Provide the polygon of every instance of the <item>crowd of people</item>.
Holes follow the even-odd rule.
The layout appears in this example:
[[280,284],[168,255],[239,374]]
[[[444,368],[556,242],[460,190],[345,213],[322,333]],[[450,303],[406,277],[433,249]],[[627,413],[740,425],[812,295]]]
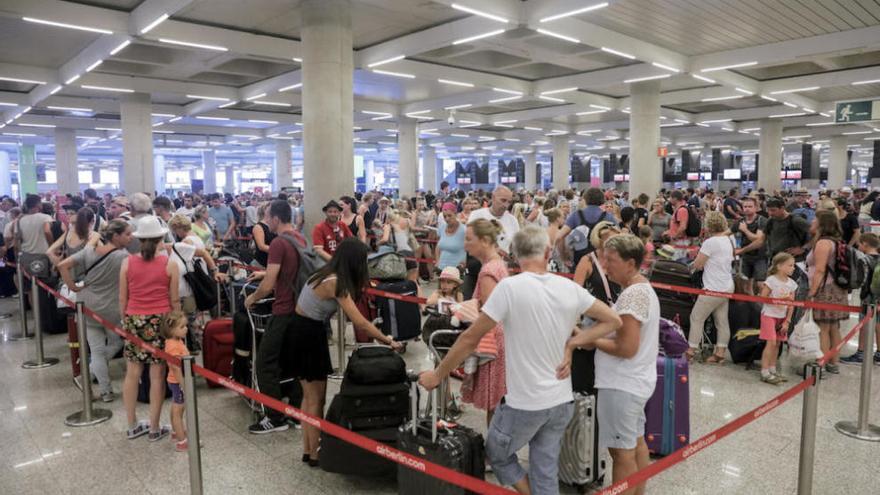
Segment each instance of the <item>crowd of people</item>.
[[[880,217],[880,192],[844,187],[837,191],[749,191],[742,198],[737,188],[720,195],[709,189],[660,190],[653,198],[608,189],[515,191],[500,185],[490,192],[453,190],[444,182],[439,189],[397,199],[377,191],[329,198],[322,210],[325,218],[306,233],[302,194],[262,193],[156,196],[142,194],[100,196],[95,192],[45,198],[29,194],[20,207],[8,196],[0,201],[0,224],[4,229],[4,255],[23,264],[43,256],[57,271],[59,283],[102,317],[144,340],[179,356],[198,351],[205,319],[183,274],[202,268],[219,283],[225,280],[214,259],[226,249],[261,269],[250,278],[260,286],[244,300],[248,308],[272,293],[272,314],[255,357],[261,392],[294,401],[280,386],[284,375],[299,380],[302,410],[319,417],[324,414],[327,375],[332,371],[325,322],[339,309],[372,339],[398,349],[402,346],[362,315],[357,305],[370,281],[366,261],[372,253],[397,252],[406,258],[406,278],[426,284],[438,279],[440,288],[429,302],[475,300],[480,316],[458,339],[436,370],[423,373],[420,383],[432,389],[484,344],[495,352],[464,376],[460,399],[487,413],[487,458],[499,481],[524,493],[557,493],[556,467],[561,438],[573,413],[573,392],[597,388],[599,437],[614,461],[613,480],[623,479],[650,462],[644,438],[645,406],[656,386],[660,303],[649,281],[654,259],[676,260],[698,271],[702,287],[719,292],[742,292],[777,298],[794,298],[802,278],[810,300],[846,305],[852,289],[861,289],[862,304],[872,303],[880,289],[868,276],[864,287],[841,287],[837,274],[841,245],[860,250],[873,268],[879,258],[880,239],[870,231]],[[127,364],[122,391],[130,440],[145,435],[153,442],[172,434],[180,451],[187,448],[179,370],[128,342],[123,349]],[[688,357],[694,358],[710,316],[718,333],[708,363],[723,364],[731,334],[728,298],[700,295],[691,310]],[[761,380],[774,385],[787,380],[776,364],[777,349],[790,332],[793,315],[789,307],[764,305],[759,338],[767,342],[761,364]],[[121,338],[87,318],[92,371],[104,402],[116,400],[107,362],[123,348]],[[845,312],[814,310],[824,352],[838,343]],[[136,419],[135,397],[146,364],[151,383],[149,421]],[[269,410],[248,430],[255,435],[285,430],[290,424],[281,413]],[[318,429],[304,424],[303,463],[318,466]],[[166,380],[173,385],[172,428],[160,423]],[[46,332],[58,325],[49,293],[40,295]],[[880,361],[880,353],[865,348],[863,339],[858,352],[844,362]],[[309,249],[323,262],[320,268],[300,278]],[[515,453],[527,443],[531,448],[528,472],[520,465]],[[580,372],[587,354],[596,376],[587,382]],[[9,271],[1,271],[0,290],[15,291]],[[839,373],[837,357],[825,365],[827,373]]]

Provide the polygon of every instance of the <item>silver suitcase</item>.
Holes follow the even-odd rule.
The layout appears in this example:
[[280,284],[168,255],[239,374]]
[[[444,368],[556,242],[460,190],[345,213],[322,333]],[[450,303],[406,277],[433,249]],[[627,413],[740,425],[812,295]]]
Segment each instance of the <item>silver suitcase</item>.
[[575,393],[575,411],[571,421],[567,427],[563,437],[559,461],[558,477],[563,483],[575,486],[582,494],[593,484],[601,484],[605,469],[605,461],[598,448],[598,426],[596,420],[595,396]]

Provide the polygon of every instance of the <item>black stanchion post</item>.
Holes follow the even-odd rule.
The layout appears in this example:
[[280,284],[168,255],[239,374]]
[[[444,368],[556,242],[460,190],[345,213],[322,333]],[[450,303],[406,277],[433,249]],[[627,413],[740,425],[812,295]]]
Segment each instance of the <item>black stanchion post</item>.
[[112,417],[112,412],[108,410],[99,408],[95,409],[92,405],[91,376],[89,366],[89,349],[87,339],[87,334],[84,311],[84,304],[81,300],[76,303],[76,321],[80,354],[82,388],[83,398],[83,410],[72,414],[66,418],[65,424],[74,427],[95,425],[104,422]]
[[797,495],[812,495],[817,416],[819,375],[821,369],[815,362],[805,365],[805,379],[814,378],[813,384],[805,389],[803,401],[801,437],[799,460]]
[[16,276],[18,292],[18,299],[20,319],[20,326],[21,330],[19,336],[12,336],[8,337],[8,340],[13,341],[30,340],[34,337],[28,334],[28,330],[26,308],[27,306],[26,302],[25,279],[23,274],[23,270],[20,266],[16,272]]
[[58,364],[59,359],[51,357],[48,358],[44,357],[43,340],[39,300],[39,287],[37,277],[31,275],[31,286],[32,308],[34,317],[36,352],[36,359],[27,361],[21,365],[26,369],[37,369],[49,367]]
[[189,462],[190,486],[190,493],[194,495],[201,495],[203,491],[199,429],[197,405],[197,399],[195,391],[195,379],[193,371],[193,365],[195,360],[194,356],[185,356],[181,358],[184,380],[184,394],[186,405],[186,426]]
[[837,431],[847,436],[858,439],[868,441],[880,442],[880,427],[870,423],[869,418],[871,398],[873,363],[873,351],[875,343],[875,331],[878,317],[876,304],[871,306],[874,313],[866,328],[862,330],[866,335],[861,374],[858,417],[857,421],[840,421],[835,426]]

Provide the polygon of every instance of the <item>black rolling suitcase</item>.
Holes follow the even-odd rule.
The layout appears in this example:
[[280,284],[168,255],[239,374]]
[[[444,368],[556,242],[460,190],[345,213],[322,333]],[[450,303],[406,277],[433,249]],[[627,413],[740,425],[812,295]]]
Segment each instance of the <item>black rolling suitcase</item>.
[[[681,326],[685,331],[689,330],[691,310],[696,300],[697,295],[670,290],[655,288],[661,308],[661,317],[675,322]],[[652,267],[650,278],[651,283],[660,283],[678,286],[694,287],[690,267],[682,263],[666,260],[656,260]]]
[[[410,396],[413,419],[399,428],[398,449],[478,479],[485,479],[485,456],[483,436],[472,429],[459,425],[451,424],[439,428],[437,407],[433,407],[429,418],[417,418],[418,400],[417,383],[414,379]],[[402,495],[460,495],[473,493],[465,489],[398,464],[398,493]],[[437,406],[437,390],[434,389],[431,404]]]
[[[421,315],[420,308],[417,303],[401,301],[376,295],[375,300],[381,322],[379,326],[384,334],[392,336],[396,341],[403,341],[415,339],[421,335]],[[378,290],[406,296],[418,296],[418,283],[408,280],[379,283],[376,287]]]
[[[326,414],[326,420],[372,439],[395,447],[397,442],[397,430],[409,417],[410,406],[409,391],[403,358],[389,348],[378,346],[369,346],[355,350],[346,369],[339,393],[334,397]],[[349,475],[375,477],[394,477],[397,473],[396,463],[322,432],[320,440],[320,464],[323,471]]]

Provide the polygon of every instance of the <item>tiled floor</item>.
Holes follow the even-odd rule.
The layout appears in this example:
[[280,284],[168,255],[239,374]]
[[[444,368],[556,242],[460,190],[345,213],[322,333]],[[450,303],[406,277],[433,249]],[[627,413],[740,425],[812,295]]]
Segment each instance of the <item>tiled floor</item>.
[[[23,370],[20,364],[33,356],[34,342],[7,342],[5,336],[19,333],[16,318],[0,321],[0,422],[0,494],[143,494],[189,493],[187,454],[176,453],[170,440],[150,444],[143,438],[131,442],[124,437],[125,417],[120,400],[108,405],[114,414],[111,420],[95,427],[71,428],[64,425],[65,417],[81,408],[81,393],[72,385],[66,335],[46,336],[46,355],[61,358],[61,364],[43,370]],[[252,416],[242,400],[226,389],[208,389],[201,380],[198,384],[200,430],[204,446],[202,460],[206,494],[248,493],[287,494],[397,493],[393,482],[342,478],[300,464],[301,434],[297,429],[258,437],[245,432]],[[650,481],[650,494],[795,494],[796,488],[802,400],[799,396],[749,426]],[[821,381],[814,493],[877,494],[876,476],[880,468],[880,444],[857,441],[838,434],[832,425],[840,419],[855,419],[858,397],[859,367],[843,365],[842,374]],[[695,439],[766,401],[785,389],[760,383],[757,374],[729,364],[719,367],[696,365],[691,369],[691,427]],[[406,356],[410,367],[421,370],[430,366],[423,344],[412,344]],[[484,413],[468,409],[461,422],[484,431]],[[873,390],[873,422],[880,423],[880,376],[875,378]],[[111,367],[117,390],[122,376],[123,363],[117,360]],[[0,300],[0,313],[16,311],[15,300]],[[330,398],[339,385],[330,381]],[[139,405],[141,416],[146,414],[146,405]],[[571,488],[563,487],[565,493],[575,493]]]

